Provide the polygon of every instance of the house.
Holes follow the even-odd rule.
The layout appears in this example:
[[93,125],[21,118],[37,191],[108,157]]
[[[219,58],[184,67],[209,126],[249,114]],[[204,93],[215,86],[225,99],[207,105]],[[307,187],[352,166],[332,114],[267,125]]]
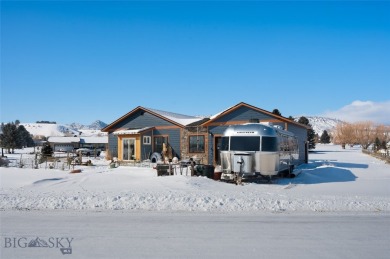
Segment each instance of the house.
[[182,133],[186,126],[194,122],[201,120],[201,118],[197,117],[184,115],[147,108],[139,106],[102,129],[102,131],[108,133],[108,149],[112,156],[124,161],[129,160],[144,160],[149,158],[154,153],[159,153],[163,152],[164,147],[169,146],[172,156],[181,159],[181,151]]
[[47,141],[50,144],[54,151],[72,152],[75,148],[85,147],[94,148],[99,148],[103,150],[104,150],[108,143],[108,137],[106,136],[84,137],[67,137],[59,136],[57,137],[49,137]]
[[80,138],[78,137],[70,137],[57,136],[53,137],[49,137],[47,141],[53,149],[53,151],[57,151],[72,152],[74,149],[79,147]]
[[208,118],[190,116],[143,107],[139,106],[116,120],[101,130],[108,133],[108,149],[112,156],[117,158],[122,161],[141,160],[149,159],[153,154],[166,152],[170,158],[176,157],[180,160],[195,157],[202,163],[215,165],[220,163],[218,148],[224,130],[230,125],[243,124],[251,121],[262,122],[268,122],[283,127],[284,129],[294,133],[298,137],[299,145],[299,159],[302,164],[307,160],[307,131],[308,127],[289,119],[251,105],[242,102]]
[[105,150],[108,144],[108,137],[106,136],[81,136],[80,139],[80,143],[79,147],[82,148],[82,147],[86,147],[94,149],[97,148],[103,150]]

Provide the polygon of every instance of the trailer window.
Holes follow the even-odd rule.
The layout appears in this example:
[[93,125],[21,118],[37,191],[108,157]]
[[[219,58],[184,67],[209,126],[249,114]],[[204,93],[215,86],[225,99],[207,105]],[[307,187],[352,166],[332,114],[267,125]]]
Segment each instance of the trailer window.
[[278,151],[277,140],[277,138],[275,137],[269,137],[263,136],[262,139],[262,151]]
[[231,137],[230,150],[235,151],[259,151],[260,149],[260,137],[249,137],[244,136],[240,137]]

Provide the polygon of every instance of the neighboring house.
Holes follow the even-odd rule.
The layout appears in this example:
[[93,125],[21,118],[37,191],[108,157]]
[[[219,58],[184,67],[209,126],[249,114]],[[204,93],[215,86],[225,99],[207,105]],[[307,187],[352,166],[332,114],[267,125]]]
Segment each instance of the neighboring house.
[[80,143],[79,147],[81,147],[96,148],[103,150],[105,150],[108,144],[108,136],[95,136],[85,137],[81,136],[80,139]]
[[248,104],[242,102],[223,111],[209,118],[204,118],[184,115],[147,108],[139,106],[102,129],[102,131],[108,133],[108,148],[112,155],[122,161],[133,160],[142,160],[149,159],[154,152],[160,153],[163,152],[165,147],[169,149],[171,156],[180,159],[184,159],[195,157],[205,164],[211,164],[215,165],[220,163],[218,148],[224,130],[230,125],[243,124],[251,121],[262,122],[269,122],[275,125],[282,126],[284,129],[294,133],[298,137],[300,153],[299,154],[299,159],[302,164],[306,161],[308,152],[306,143],[307,137],[307,126]]
[[78,148],[79,147],[80,139],[79,137],[48,137],[47,143],[48,142],[55,152],[58,151],[70,152],[74,150],[74,148]]
[[97,137],[49,137],[47,141],[50,144],[54,151],[59,151],[70,152],[72,151],[76,148],[84,147],[95,148],[99,148],[103,150],[105,149],[108,143],[108,136],[101,136]]

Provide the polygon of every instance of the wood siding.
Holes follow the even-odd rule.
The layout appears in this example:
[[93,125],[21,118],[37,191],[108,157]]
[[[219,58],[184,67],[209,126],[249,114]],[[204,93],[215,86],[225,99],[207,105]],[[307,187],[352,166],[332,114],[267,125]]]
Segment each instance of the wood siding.
[[108,149],[112,157],[118,157],[118,138],[117,136],[112,134],[113,133],[109,133],[108,136]]
[[229,123],[237,122],[234,124],[240,124],[249,122],[250,119],[259,119],[260,121],[264,121],[275,120],[275,118],[267,114],[261,113],[258,111],[248,108],[250,107],[242,106],[219,118],[215,120],[212,124],[224,122],[231,122]]
[[[118,154],[120,147],[121,143],[116,135],[112,135],[114,131],[124,129],[139,129],[147,127],[155,127],[155,129],[146,132],[140,135],[137,139],[138,142],[141,142],[139,146],[137,143],[137,149],[140,153],[140,159],[143,160],[148,158],[149,154],[151,154],[153,146],[153,136],[160,135],[169,135],[169,143],[172,147],[173,151],[175,155],[180,156],[180,127],[151,114],[143,111],[144,110],[139,110],[130,116],[114,125],[110,129],[108,141],[109,141],[109,149],[113,157],[117,157],[121,160],[120,154]],[[152,145],[143,145],[143,140],[142,136],[151,136]],[[132,135],[126,135],[129,137]]]
[[172,148],[172,153],[175,158],[175,156],[179,159],[181,159],[181,155],[180,144],[181,138],[180,129],[181,128],[177,127],[174,129],[159,129],[157,126],[156,128],[153,132],[153,135],[156,136],[160,135],[161,136],[168,136],[168,143]]
[[132,128],[132,129],[148,127],[161,126],[173,126],[178,127],[176,126],[171,123],[149,113],[142,111],[144,110],[139,110],[124,120],[115,125],[115,130],[120,129],[125,129]]

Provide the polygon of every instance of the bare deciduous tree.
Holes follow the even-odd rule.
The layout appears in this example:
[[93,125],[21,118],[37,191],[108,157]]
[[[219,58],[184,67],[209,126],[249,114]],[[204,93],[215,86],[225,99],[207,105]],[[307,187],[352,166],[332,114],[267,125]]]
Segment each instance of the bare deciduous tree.
[[366,122],[348,123],[339,123],[336,127],[333,133],[333,143],[343,145],[344,149],[346,144],[352,145],[355,144],[360,144],[363,149],[367,149],[371,144],[375,143],[375,140],[378,139],[381,141],[389,142],[390,138],[390,126],[379,125],[375,125],[371,122],[367,121]]

